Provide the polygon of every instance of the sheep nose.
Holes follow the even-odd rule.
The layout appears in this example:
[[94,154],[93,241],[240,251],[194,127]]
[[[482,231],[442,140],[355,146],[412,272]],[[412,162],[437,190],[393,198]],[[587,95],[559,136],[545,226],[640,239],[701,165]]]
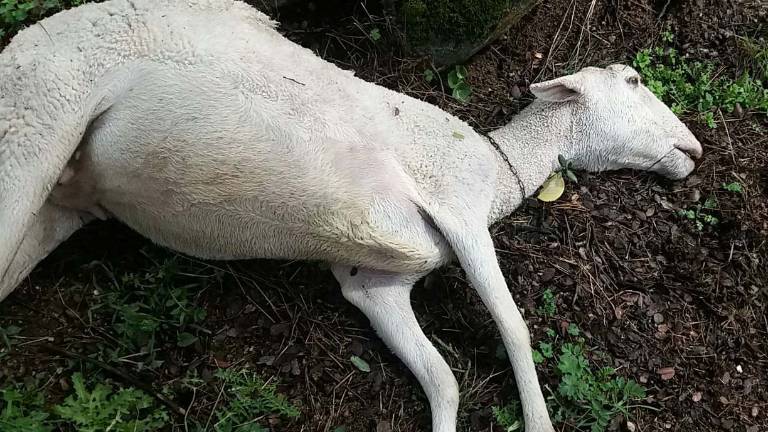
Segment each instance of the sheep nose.
[[693,139],[680,142],[676,145],[676,148],[684,152],[694,159],[699,159],[703,153],[703,149],[699,141],[694,138]]
[[678,135],[679,138],[675,146],[679,150],[684,152],[694,159],[699,159],[703,153],[703,149],[701,144],[691,131],[686,128],[681,135]]

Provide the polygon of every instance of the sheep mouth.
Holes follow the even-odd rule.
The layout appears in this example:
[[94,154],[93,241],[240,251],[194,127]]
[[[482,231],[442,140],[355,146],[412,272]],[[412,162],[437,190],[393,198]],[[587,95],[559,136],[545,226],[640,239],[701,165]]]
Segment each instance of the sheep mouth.
[[677,150],[689,159],[691,159],[693,162],[696,158],[695,155],[689,150],[684,149],[676,148]]

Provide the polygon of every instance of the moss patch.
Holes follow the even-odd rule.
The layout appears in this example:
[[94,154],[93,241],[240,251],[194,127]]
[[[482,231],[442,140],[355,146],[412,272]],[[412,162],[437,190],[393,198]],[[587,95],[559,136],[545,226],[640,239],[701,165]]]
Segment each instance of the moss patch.
[[461,57],[468,57],[489,41],[493,39],[526,12],[533,4],[533,0],[405,0],[401,6],[400,14],[403,21],[408,45],[413,50],[431,54],[437,64],[449,64],[457,61]]

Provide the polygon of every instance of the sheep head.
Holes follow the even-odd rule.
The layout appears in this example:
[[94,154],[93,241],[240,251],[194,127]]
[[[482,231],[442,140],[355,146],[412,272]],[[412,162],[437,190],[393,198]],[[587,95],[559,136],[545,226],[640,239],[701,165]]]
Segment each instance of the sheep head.
[[571,143],[567,143],[567,156],[573,160],[575,167],[591,171],[612,170],[626,168],[652,171],[673,179],[681,179],[690,174],[696,166],[693,159],[702,156],[702,146],[690,131],[665,104],[643,85],[639,75],[633,68],[623,65],[612,65],[605,68],[586,68],[574,74],[531,86],[531,91],[541,101],[563,105],[560,109],[570,109],[572,125]]

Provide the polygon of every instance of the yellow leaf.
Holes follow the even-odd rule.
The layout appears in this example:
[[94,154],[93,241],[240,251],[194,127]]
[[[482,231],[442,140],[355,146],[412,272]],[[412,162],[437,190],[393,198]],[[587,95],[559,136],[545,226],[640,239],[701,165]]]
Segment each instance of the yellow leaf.
[[453,131],[453,137],[458,139],[463,140],[465,137],[461,132],[457,131]]
[[558,199],[563,194],[565,186],[564,178],[561,173],[554,173],[544,183],[538,195],[538,199],[545,202],[552,202]]

